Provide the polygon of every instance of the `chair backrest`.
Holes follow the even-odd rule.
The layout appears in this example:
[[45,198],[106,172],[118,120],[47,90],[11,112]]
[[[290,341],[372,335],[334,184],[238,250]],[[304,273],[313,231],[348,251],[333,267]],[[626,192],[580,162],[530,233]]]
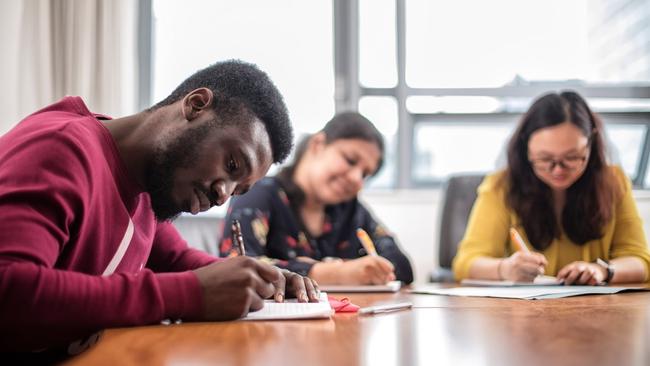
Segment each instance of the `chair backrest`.
[[448,178],[443,187],[443,199],[439,223],[439,263],[440,267],[449,269],[456,254],[458,245],[462,238],[465,232],[469,215],[477,196],[477,189],[484,178],[486,174],[465,174],[461,175],[455,175]]

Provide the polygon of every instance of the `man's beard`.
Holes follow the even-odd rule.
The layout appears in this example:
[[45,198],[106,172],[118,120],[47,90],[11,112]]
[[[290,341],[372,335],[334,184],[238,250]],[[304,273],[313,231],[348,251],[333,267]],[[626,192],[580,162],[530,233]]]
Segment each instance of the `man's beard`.
[[165,153],[157,153],[157,156],[147,170],[146,185],[146,191],[150,194],[152,210],[158,222],[168,221],[172,221],[178,217],[183,210],[174,201],[172,196],[174,172],[178,167],[176,162],[168,157],[171,154]]
[[169,144],[166,149],[161,148],[157,148],[154,152],[153,158],[146,168],[145,185],[145,190],[150,194],[152,208],[157,221],[161,222],[166,221],[172,221],[176,218],[184,211],[189,210],[189,207],[181,207],[173,200],[174,178],[176,171],[180,168],[186,168],[196,161],[198,156],[198,147],[205,139],[208,135],[209,131],[213,128],[213,124],[209,123],[205,123],[197,127],[193,128],[186,131]]

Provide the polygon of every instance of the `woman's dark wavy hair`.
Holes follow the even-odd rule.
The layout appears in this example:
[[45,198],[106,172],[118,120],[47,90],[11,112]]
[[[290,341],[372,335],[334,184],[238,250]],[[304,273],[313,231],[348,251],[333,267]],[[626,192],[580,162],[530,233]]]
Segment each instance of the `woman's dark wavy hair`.
[[[383,164],[385,147],[383,137],[371,121],[362,115],[356,112],[343,112],[335,115],[319,132],[323,132],[325,135],[326,144],[343,139],[357,139],[367,141],[376,144],[380,151],[380,158],[376,169],[372,176],[377,175]],[[292,197],[292,205],[300,206],[304,198],[302,193],[295,183],[293,183],[293,176],[296,167],[306,152],[309,142],[313,135],[307,135],[297,145],[292,162],[284,168],[278,173],[278,177],[284,187],[287,194]]]
[[[614,201],[618,192],[618,187],[607,166],[602,123],[599,117],[591,111],[585,100],[574,91],[564,91],[559,94],[555,93],[547,94],[536,100],[522,118],[508,146],[508,165],[504,179],[506,187],[506,202],[516,213],[533,247],[540,251],[549,247],[554,238],[560,238],[561,228],[575,244],[583,245],[587,242],[602,237],[604,227],[612,217]],[[589,140],[590,152],[585,170],[580,178],[567,189],[565,206],[562,212],[561,227],[558,226],[554,211],[552,190],[536,176],[528,159],[528,145],[531,135],[538,130],[560,124],[567,121],[578,127]]]

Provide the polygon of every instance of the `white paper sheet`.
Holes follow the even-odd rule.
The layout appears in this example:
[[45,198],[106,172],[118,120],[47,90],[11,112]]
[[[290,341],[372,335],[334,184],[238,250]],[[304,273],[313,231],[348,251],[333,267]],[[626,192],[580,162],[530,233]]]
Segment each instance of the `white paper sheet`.
[[543,286],[562,285],[564,281],[559,280],[555,277],[551,276],[537,276],[533,282],[521,282],[511,281],[503,280],[505,281],[489,280],[467,279],[462,280],[461,283],[462,285],[473,286],[494,286],[501,287],[524,286]]
[[263,308],[257,311],[248,313],[248,315],[241,320],[278,320],[301,319],[306,319],[329,318],[334,312],[329,303],[326,292],[321,292],[319,303],[300,303],[295,299],[287,299],[282,303],[278,303],[273,300],[266,300]]
[[532,286],[510,287],[466,287],[440,288],[432,286],[417,286],[410,292],[424,294],[475,297],[483,297],[506,298],[535,300],[533,299],[548,299],[593,294],[612,294],[624,291],[646,291],[650,289],[643,287],[620,287],[598,286],[542,286],[536,287]]

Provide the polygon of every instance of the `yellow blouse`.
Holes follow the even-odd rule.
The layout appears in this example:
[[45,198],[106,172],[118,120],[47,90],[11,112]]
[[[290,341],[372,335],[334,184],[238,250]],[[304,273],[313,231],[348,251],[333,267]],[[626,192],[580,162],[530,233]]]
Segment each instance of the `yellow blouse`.
[[[602,238],[590,241],[581,246],[574,243],[562,232],[561,237],[554,239],[550,246],[541,252],[548,261],[545,274],[554,275],[566,265],[574,261],[594,262],[598,257],[606,260],[626,256],[635,256],[641,259],[645,265],[647,282],[650,265],[650,256],[641,220],[632,193],[631,183],[619,167],[610,167],[624,188],[620,199],[617,203],[612,220],[607,225]],[[494,257],[499,258],[511,255],[517,249],[509,236],[509,227],[514,226],[528,244],[527,236],[516,215],[505,203],[505,186],[499,182],[505,172],[501,171],[486,177],[478,189],[478,197],[472,209],[465,234],[460,244],[452,265],[456,280],[461,280],[468,277],[471,264],[478,257]]]

